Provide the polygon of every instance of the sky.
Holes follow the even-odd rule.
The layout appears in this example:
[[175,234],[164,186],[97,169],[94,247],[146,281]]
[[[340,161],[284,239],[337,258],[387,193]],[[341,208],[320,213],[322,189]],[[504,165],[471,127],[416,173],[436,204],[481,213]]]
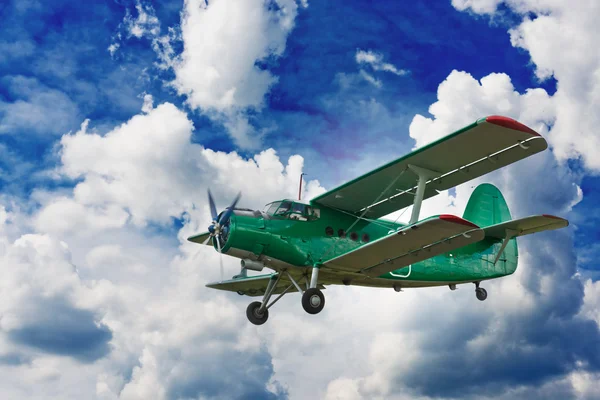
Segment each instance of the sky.
[[[299,0],[71,1],[8,0],[0,4],[0,261],[0,391],[5,399],[378,399],[597,399],[600,395],[600,231],[600,177],[600,52],[600,3],[594,0],[466,0],[414,1],[409,8],[398,2],[355,2]],[[326,289],[327,306],[319,315],[307,315],[301,308],[299,295],[287,295],[273,308],[267,325],[253,326],[244,316],[249,297],[207,289],[204,284],[220,279],[218,254],[213,249],[185,241],[188,236],[205,231],[211,220],[205,191],[210,188],[221,210],[241,191],[240,206],[258,208],[271,201],[297,195],[299,174],[307,173],[303,196],[306,200],[486,116],[497,114],[512,117],[540,132],[549,142],[549,150],[424,201],[421,216],[451,213],[461,216],[474,186],[487,181],[501,188],[514,218],[550,213],[570,219],[570,228],[519,238],[519,267],[514,275],[485,283],[489,296],[485,302],[476,301],[471,285],[409,290],[399,293],[381,289],[331,286]],[[226,276],[239,273],[239,260],[224,256]]]

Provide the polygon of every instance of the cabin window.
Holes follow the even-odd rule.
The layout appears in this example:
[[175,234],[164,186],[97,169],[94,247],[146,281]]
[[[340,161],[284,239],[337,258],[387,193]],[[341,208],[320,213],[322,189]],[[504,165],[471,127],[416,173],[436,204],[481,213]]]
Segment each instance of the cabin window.
[[325,228],[325,232],[327,236],[333,236],[334,234],[334,229],[331,227],[329,226]]
[[290,219],[292,219],[304,221],[308,220],[307,208],[308,208],[305,204],[299,203],[293,203],[293,205],[290,214]]
[[338,235],[340,238],[344,238],[346,237],[346,233],[344,229],[339,229],[338,231]]
[[356,232],[352,232],[350,235],[350,239],[354,241],[357,241],[358,239],[358,234]]
[[362,242],[366,243],[370,241],[370,238],[368,234],[366,233],[365,232],[362,236]]

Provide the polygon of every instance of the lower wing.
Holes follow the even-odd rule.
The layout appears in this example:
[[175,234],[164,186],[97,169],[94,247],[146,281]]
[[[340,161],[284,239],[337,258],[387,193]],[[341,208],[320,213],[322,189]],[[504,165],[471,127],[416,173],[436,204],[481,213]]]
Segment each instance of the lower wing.
[[360,273],[370,277],[377,277],[384,274],[479,241],[484,238],[484,231],[476,225],[459,217],[451,215],[440,215],[425,219],[414,224],[406,226],[384,237],[342,255],[326,261],[323,266],[329,269],[347,272]]

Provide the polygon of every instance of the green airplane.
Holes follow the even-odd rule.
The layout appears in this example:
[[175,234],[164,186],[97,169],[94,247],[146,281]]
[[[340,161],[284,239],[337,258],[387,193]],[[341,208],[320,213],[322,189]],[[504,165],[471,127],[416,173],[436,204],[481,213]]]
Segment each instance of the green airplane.
[[[418,220],[422,201],[443,191],[547,149],[547,141],[532,129],[510,118],[499,116],[489,116],[445,137],[325,193],[307,203],[288,199],[268,203],[262,211],[236,207],[240,195],[219,215],[209,190],[208,196],[213,221],[207,232],[189,237],[188,241],[212,245],[219,253],[241,258],[241,272],[232,279],[206,284],[210,288],[237,292],[241,295],[262,296],[262,301],[255,301],[248,306],[246,314],[251,323],[261,325],[267,321],[270,309],[285,293],[302,292],[302,306],[308,314],[318,314],[326,302],[322,291],[326,285],[353,285],[396,289],[447,285],[453,291],[458,284],[474,283],[477,300],[485,301],[488,292],[479,285],[483,281],[513,274],[517,267],[518,255],[516,237],[569,226],[567,220],[549,215],[538,215],[512,220],[506,201],[500,191],[491,184],[480,184],[472,194],[462,217],[444,214]],[[412,205],[412,215],[408,224],[393,222],[382,217]],[[266,267],[274,273],[253,276],[247,276],[247,270],[261,271]]]

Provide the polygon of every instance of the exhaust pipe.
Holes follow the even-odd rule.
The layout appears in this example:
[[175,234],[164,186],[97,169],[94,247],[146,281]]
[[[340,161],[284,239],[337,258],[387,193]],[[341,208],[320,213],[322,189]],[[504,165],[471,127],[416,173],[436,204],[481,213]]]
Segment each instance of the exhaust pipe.
[[242,269],[248,269],[260,272],[261,271],[262,271],[265,266],[262,262],[258,261],[254,261],[249,259],[242,259],[241,261],[241,265]]

